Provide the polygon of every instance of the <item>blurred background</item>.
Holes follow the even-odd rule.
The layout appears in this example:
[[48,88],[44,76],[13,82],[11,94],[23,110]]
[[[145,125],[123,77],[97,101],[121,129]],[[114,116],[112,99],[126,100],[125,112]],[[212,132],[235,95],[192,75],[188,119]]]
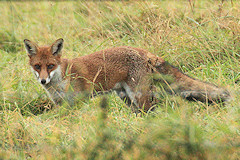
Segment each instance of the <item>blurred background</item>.
[[[240,64],[239,60],[240,42],[240,2],[236,0],[221,1],[215,0],[203,1],[199,0],[143,1],[127,1],[0,1],[0,128],[0,159],[131,159],[238,159],[240,152],[240,115],[239,92]],[[27,55],[23,45],[23,40],[28,39],[42,45],[50,44],[60,37],[64,39],[63,57],[72,58],[115,46],[131,46],[143,48],[165,59],[185,73],[195,78],[212,83],[227,89],[231,92],[233,98],[227,105],[217,104],[210,105],[197,102],[189,102],[180,98],[169,95],[163,95],[155,112],[140,116],[136,115],[113,93],[105,97],[100,96],[96,98],[87,100],[71,107],[67,105],[48,110],[53,106],[42,87],[36,81],[29,68]]]

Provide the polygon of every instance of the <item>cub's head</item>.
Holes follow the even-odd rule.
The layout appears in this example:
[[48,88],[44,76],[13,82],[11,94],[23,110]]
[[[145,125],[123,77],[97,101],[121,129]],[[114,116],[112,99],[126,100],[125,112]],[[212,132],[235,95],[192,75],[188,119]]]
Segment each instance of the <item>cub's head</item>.
[[24,41],[25,47],[29,56],[30,60],[29,62],[33,72],[40,83],[44,85],[49,83],[53,78],[57,74],[61,74],[61,70],[60,66],[61,62],[61,51],[63,47],[63,38],[56,40],[52,45],[48,46],[42,46],[40,47],[36,44],[26,39]]

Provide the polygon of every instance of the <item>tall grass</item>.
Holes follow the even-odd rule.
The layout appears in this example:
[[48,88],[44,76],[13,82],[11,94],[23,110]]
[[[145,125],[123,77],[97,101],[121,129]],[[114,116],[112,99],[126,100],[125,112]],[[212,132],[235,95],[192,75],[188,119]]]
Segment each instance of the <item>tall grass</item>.
[[[185,1],[88,1],[56,2],[52,1],[36,2],[27,1],[23,2],[0,2],[0,60],[0,159],[143,159],[239,159],[240,149],[240,114],[239,94],[240,64],[239,60],[240,42],[240,2],[236,1]],[[231,92],[233,99],[225,106],[215,104],[209,105],[198,102],[189,102],[178,97],[167,95],[162,96],[155,112],[141,116],[137,116],[113,93],[105,97],[99,97],[92,99],[88,99],[72,107],[65,105],[50,109],[53,105],[42,88],[34,78],[29,69],[28,58],[25,52],[22,41],[26,38],[44,45],[51,43],[61,36],[65,41],[64,46],[63,57],[70,58],[89,54],[95,51],[116,46],[127,45],[146,49],[157,55],[162,57],[192,77],[213,83],[227,89]]]

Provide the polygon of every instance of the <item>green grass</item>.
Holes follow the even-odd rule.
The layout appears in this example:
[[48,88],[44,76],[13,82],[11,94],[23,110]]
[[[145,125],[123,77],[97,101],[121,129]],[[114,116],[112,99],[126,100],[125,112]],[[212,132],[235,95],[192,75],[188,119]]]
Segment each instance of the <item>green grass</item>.
[[[181,0],[183,1],[106,1],[50,2],[46,1],[42,2],[0,2],[0,60],[0,159],[140,159],[240,159],[240,105],[239,101],[240,81],[239,57],[240,45],[240,1],[193,1]],[[27,55],[23,45],[23,39],[27,38],[42,45],[50,44],[61,36],[65,41],[63,52],[63,57],[71,58],[89,54],[95,51],[112,47],[125,45],[143,48],[165,59],[185,73],[195,78],[209,82],[225,88],[231,92],[233,99],[226,105],[209,105],[198,102],[189,102],[177,96],[164,95],[161,99],[155,112],[141,116],[137,116],[114,94],[87,100],[71,107],[63,105],[58,108],[50,109],[52,105],[45,92],[32,75],[29,68]]]

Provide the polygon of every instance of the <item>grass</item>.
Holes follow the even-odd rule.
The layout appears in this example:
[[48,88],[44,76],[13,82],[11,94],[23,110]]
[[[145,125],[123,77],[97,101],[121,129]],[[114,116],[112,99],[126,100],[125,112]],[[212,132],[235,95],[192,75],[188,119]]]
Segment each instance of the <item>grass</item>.
[[[0,2],[0,60],[0,159],[240,159],[240,117],[239,88],[240,70],[239,54],[240,48],[240,1],[190,1],[184,0],[182,1],[98,1],[56,2],[52,1],[36,2],[27,1],[21,2]],[[141,117],[135,115],[114,93],[104,97],[100,96],[96,98],[87,100],[71,107],[65,105],[49,110],[52,105],[45,92],[32,75],[29,68],[27,55],[23,45],[23,39],[27,38],[42,45],[49,44],[61,37],[65,40],[64,46],[63,57],[71,58],[92,53],[99,50],[116,46],[127,45],[146,49],[168,61],[185,73],[195,78],[212,83],[227,89],[231,92],[233,99],[226,105],[209,105],[198,102],[189,102],[177,96],[165,95],[161,98],[158,109]]]

